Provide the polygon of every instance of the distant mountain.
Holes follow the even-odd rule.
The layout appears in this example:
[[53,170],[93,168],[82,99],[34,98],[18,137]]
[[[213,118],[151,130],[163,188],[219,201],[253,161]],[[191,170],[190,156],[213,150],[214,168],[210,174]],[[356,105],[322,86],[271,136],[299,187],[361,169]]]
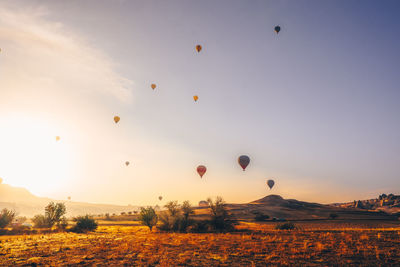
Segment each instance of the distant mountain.
[[113,213],[118,214],[122,212],[134,211],[138,209],[138,206],[125,206],[105,204],[97,204],[50,199],[51,198],[37,197],[24,188],[15,187],[5,184],[0,183],[0,209],[6,208],[15,210],[20,216],[24,216],[31,217],[35,215],[44,213],[44,208],[50,201],[65,203],[67,208],[67,216],[73,216],[89,214],[95,215],[108,213],[113,214]]
[[[238,219],[248,221],[254,220],[256,214],[265,214],[272,218],[292,220],[312,220],[327,219],[331,213],[337,214],[338,216],[337,220],[343,219],[376,220],[396,220],[397,216],[392,216],[386,213],[377,211],[367,211],[352,207],[340,207],[315,203],[305,202],[292,199],[285,199],[278,195],[270,195],[249,203],[241,204],[227,204],[227,207],[232,214]],[[198,207],[196,210],[197,217],[208,217],[208,207]]]

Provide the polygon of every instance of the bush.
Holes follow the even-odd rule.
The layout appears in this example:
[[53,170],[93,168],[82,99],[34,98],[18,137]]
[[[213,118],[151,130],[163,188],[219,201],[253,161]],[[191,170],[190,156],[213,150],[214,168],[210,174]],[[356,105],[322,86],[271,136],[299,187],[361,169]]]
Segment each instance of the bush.
[[234,222],[233,222],[231,214],[227,211],[225,202],[224,201],[221,197],[217,197],[215,201],[214,201],[210,198],[207,199],[207,201],[211,210],[211,217],[210,224],[213,228],[215,230],[221,232],[226,231],[230,231],[234,229]]
[[202,233],[209,232],[211,227],[210,226],[210,222],[206,220],[197,220],[199,221],[194,221],[193,225],[191,226],[190,231],[196,233]]
[[256,213],[255,220],[256,221],[265,221],[269,219],[270,217],[267,215],[262,213],[258,213],[257,215]]
[[33,219],[32,220],[34,224],[34,227],[39,228],[47,228],[51,227],[49,222],[45,215],[35,215]]
[[330,213],[329,216],[330,219],[336,219],[338,216],[338,214],[334,213]]
[[75,220],[76,224],[71,230],[71,231],[79,233],[84,233],[89,231],[93,231],[97,229],[98,224],[96,222],[91,216],[87,215],[85,216],[79,216],[73,219]]
[[139,219],[143,225],[148,226],[150,230],[151,231],[154,225],[155,227],[156,223],[157,225],[158,217],[155,211],[152,207],[144,208],[142,207],[139,215]]
[[286,223],[281,223],[277,225],[276,225],[275,229],[280,230],[293,230],[297,228],[295,224],[291,222],[284,222]]
[[177,201],[171,201],[165,205],[166,211],[160,213],[159,219],[161,223],[158,227],[160,230],[165,231],[182,232],[186,232],[191,225],[193,224],[193,220],[191,219],[191,215],[193,215],[194,211],[192,207],[188,201],[184,201],[182,205],[180,206]]
[[6,209],[3,209],[0,213],[0,228],[4,228],[8,226],[14,219],[16,215],[15,211],[10,210]]

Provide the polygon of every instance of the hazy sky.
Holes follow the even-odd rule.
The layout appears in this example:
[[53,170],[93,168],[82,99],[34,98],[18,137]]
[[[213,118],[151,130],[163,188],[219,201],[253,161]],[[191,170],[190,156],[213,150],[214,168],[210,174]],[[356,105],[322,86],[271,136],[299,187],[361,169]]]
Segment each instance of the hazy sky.
[[[98,0],[60,1],[0,1],[0,159],[0,175],[7,184],[24,187],[40,196],[91,202],[125,204],[156,204],[161,194],[165,201],[189,199],[193,204],[210,196],[222,195],[229,203],[251,201],[271,193],[307,201],[333,202],[374,197],[381,193],[400,193],[400,49],[400,1],[300,1],[224,1],[170,1],[102,1]],[[236,158],[242,154],[250,155],[251,163],[245,172],[241,171]],[[195,170],[198,164],[207,165],[207,172],[201,180]],[[277,183],[271,192],[264,182],[273,176]],[[204,48],[198,55],[193,48],[200,43]],[[283,30],[277,35],[272,29],[279,24]],[[122,119],[117,125],[113,121],[114,114]],[[156,91],[151,90],[150,83],[157,83]],[[195,94],[200,97],[196,104],[192,98]],[[54,141],[58,134],[61,142]]]

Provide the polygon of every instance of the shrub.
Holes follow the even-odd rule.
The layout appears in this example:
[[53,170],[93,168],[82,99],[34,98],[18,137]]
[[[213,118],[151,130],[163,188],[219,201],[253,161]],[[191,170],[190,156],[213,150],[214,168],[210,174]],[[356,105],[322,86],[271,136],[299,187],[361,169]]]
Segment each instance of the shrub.
[[196,220],[198,221],[194,221],[193,225],[191,226],[190,231],[196,233],[202,233],[209,232],[210,230],[210,222],[206,220]]
[[223,231],[230,231],[234,229],[233,222],[231,214],[227,211],[225,202],[224,201],[221,197],[217,197],[215,201],[214,201],[210,198],[207,199],[207,201],[211,210],[211,217],[210,224],[213,228],[214,230],[222,232]]
[[195,213],[189,201],[184,201],[182,205],[180,206],[177,201],[171,201],[165,205],[166,211],[161,212],[159,216],[160,224],[158,227],[161,230],[165,231],[182,232],[186,232],[189,227],[193,224],[193,220],[191,219],[191,215]]
[[256,221],[265,221],[270,218],[268,215],[262,213],[258,213],[257,215],[256,213],[255,220]]
[[40,228],[47,228],[51,227],[49,222],[45,216],[43,215],[35,215],[32,220],[34,224],[35,227]]
[[75,220],[76,224],[71,230],[74,232],[80,233],[84,233],[89,231],[93,231],[97,229],[98,224],[96,222],[91,216],[87,215],[83,216],[79,216],[73,219]]
[[336,219],[338,216],[338,214],[334,213],[330,213],[329,216],[330,219]]
[[14,219],[16,215],[15,211],[10,210],[6,209],[3,209],[0,213],[0,228],[4,228],[8,226]]
[[155,211],[152,207],[144,208],[142,207],[139,215],[139,219],[143,225],[148,226],[150,230],[151,231],[154,225],[155,227],[156,223],[157,225],[158,217]]
[[66,229],[68,225],[68,221],[66,217],[64,216],[63,216],[60,221],[57,225],[57,226],[59,229],[64,230]]
[[284,222],[286,223],[281,223],[277,225],[276,225],[275,229],[280,230],[293,230],[297,228],[295,224],[291,222]]

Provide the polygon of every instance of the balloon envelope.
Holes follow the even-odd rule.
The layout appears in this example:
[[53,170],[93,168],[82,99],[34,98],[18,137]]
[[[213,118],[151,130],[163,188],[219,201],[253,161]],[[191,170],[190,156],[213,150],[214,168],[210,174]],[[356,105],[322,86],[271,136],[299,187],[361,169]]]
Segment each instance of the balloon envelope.
[[127,166],[131,163],[128,161],[126,161],[125,164]]
[[156,88],[156,84],[151,84],[151,88],[154,90]]
[[243,169],[244,172],[249,163],[250,162],[250,158],[246,155],[241,155],[238,159],[239,166],[240,165]]
[[202,50],[202,46],[200,45],[196,45],[196,51],[199,52]]
[[267,181],[267,185],[268,185],[271,190],[272,188],[273,187],[275,183],[274,180],[271,179]]
[[59,141],[60,139],[60,137],[58,136],[56,136],[56,141]]
[[205,166],[204,165],[200,165],[197,167],[197,171],[201,178],[202,178],[206,171],[207,170]]
[[68,200],[71,200],[71,198],[72,197],[68,196]]
[[277,34],[279,33],[281,29],[280,26],[276,26],[274,29]]
[[163,197],[161,196],[159,196],[159,200],[161,201]]
[[118,116],[114,116],[114,122],[117,123],[120,121],[120,117]]
[[194,96],[193,97],[194,101],[196,102],[198,100],[198,96],[196,95]]

